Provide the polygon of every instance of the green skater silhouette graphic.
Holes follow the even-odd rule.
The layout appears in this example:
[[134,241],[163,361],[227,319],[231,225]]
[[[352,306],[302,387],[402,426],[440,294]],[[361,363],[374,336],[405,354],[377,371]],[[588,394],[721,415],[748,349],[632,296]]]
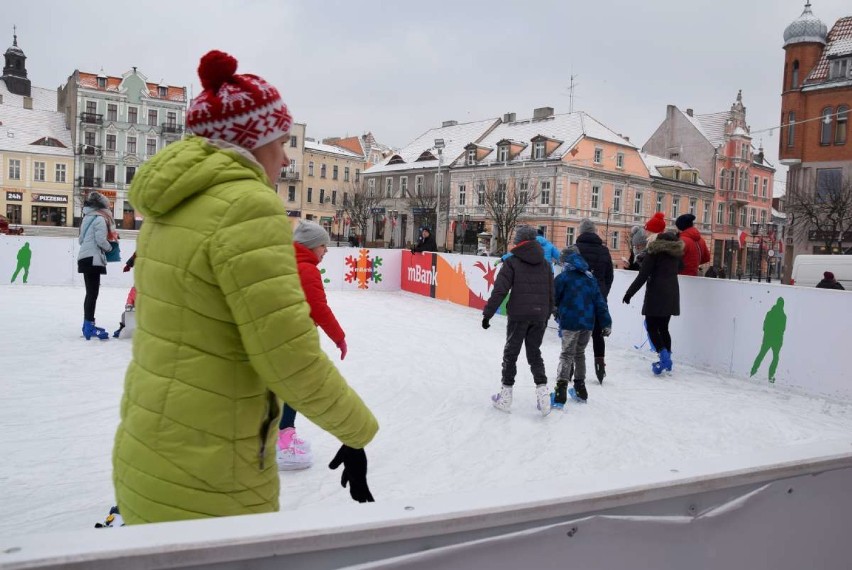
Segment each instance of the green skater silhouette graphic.
[[23,283],[27,283],[32,253],[28,242],[26,242],[20,249],[17,254],[17,267],[11,278],[11,282],[14,283],[21,270],[23,270]]
[[760,350],[755,360],[751,370],[750,376],[754,376],[761,364],[768,351],[771,350],[773,354],[772,360],[769,367],[769,381],[774,383],[776,370],[779,362],[780,352],[782,347],[787,318],[784,312],[784,299],[780,296],[776,303],[767,313],[764,320],[763,329],[764,333]]

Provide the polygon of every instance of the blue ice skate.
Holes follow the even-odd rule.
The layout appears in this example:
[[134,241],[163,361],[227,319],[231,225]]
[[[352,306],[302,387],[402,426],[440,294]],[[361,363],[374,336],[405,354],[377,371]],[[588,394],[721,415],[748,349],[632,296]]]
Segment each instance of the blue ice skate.
[[572,398],[571,399],[578,403],[585,404],[587,403],[587,400],[580,397],[574,387],[570,387],[568,391],[568,395]]
[[551,408],[557,410],[563,410],[565,404],[556,401],[556,394],[555,392],[551,392],[550,396],[551,400]]

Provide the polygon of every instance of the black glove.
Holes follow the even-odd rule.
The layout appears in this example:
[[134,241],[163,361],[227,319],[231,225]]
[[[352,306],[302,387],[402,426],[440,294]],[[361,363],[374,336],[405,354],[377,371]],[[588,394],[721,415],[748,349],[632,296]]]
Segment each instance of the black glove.
[[334,470],[343,463],[343,469],[341,479],[341,485],[345,488],[348,482],[351,497],[356,501],[360,503],[369,502],[375,502],[367,484],[367,458],[364,449],[355,449],[343,444],[329,465],[330,469]]
[[488,317],[483,316],[482,323],[482,329],[486,329],[490,328],[490,318]]
[[623,299],[623,303],[626,304],[630,304],[630,301],[631,297],[627,295],[625,295]]
[[601,333],[603,337],[609,337],[611,333],[612,332],[610,327],[607,327],[602,329]]

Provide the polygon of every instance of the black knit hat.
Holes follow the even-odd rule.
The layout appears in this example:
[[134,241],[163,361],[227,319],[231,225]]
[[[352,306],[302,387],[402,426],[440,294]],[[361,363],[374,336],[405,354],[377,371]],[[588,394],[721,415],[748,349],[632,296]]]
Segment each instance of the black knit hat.
[[694,222],[696,218],[693,214],[684,214],[676,218],[675,225],[680,231],[684,231],[689,228],[693,227]]

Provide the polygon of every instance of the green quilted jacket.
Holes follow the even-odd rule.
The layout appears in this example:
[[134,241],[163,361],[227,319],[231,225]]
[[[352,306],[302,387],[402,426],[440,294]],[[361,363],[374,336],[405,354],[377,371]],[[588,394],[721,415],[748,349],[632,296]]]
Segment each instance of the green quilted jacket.
[[275,455],[280,398],[347,445],[360,449],[369,443],[378,429],[376,419],[323,352],[297,272],[291,228],[285,209],[258,164],[235,149],[224,149],[199,136],[167,146],[141,168],[132,185],[129,201],[146,217],[136,245],[135,282],[137,293],[133,356],[127,371],[113,458],[115,494],[125,522],[131,524],[278,511],[279,481]]

